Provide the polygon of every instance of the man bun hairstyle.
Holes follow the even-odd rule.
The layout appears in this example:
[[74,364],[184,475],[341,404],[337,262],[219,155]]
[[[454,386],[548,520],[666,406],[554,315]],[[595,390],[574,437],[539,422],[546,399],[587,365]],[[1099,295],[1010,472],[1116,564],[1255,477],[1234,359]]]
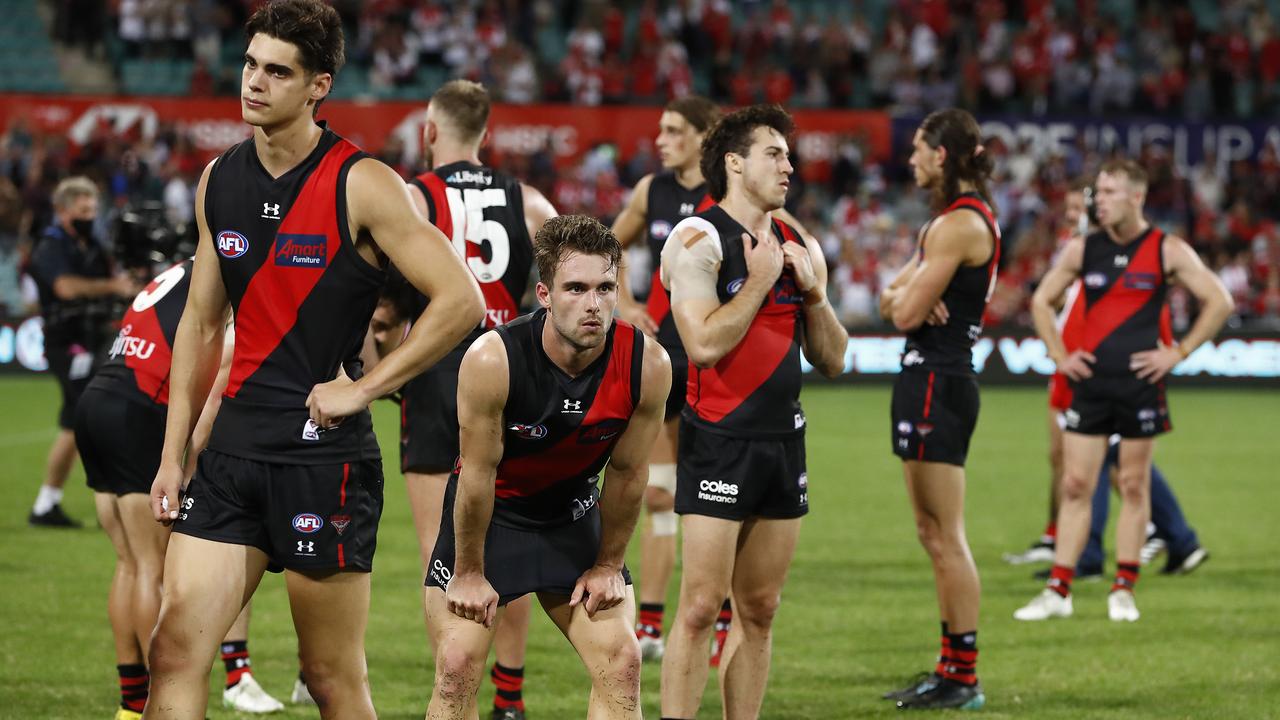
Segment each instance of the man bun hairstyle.
[[430,98],[429,105],[435,107],[437,112],[443,113],[447,118],[447,122],[455,128],[459,139],[466,141],[478,139],[483,133],[487,125],[491,106],[489,93],[482,84],[464,79],[456,79],[443,84]]
[[719,120],[706,135],[703,141],[700,167],[707,183],[708,193],[715,202],[721,201],[727,193],[727,171],[725,165],[725,156],[730,152],[746,157],[750,149],[754,130],[759,127],[770,127],[786,138],[794,131],[794,123],[790,115],[777,104],[761,104],[743,108],[728,114]]
[[290,43],[297,47],[301,65],[306,72],[313,74],[326,73],[334,76],[345,63],[345,41],[340,16],[332,6],[320,0],[272,0],[259,8],[250,18],[244,27],[248,41],[259,33]]
[[919,128],[925,143],[935,150],[941,147],[946,149],[946,157],[943,164],[943,184],[935,193],[934,204],[938,210],[956,201],[960,194],[960,182],[972,183],[983,200],[995,211],[996,207],[987,186],[987,181],[994,169],[994,162],[983,146],[980,128],[975,118],[967,111],[956,108],[934,111],[924,119]]
[[562,215],[547,220],[538,231],[534,240],[534,257],[538,268],[540,282],[549,287],[553,287],[554,273],[559,264],[572,253],[605,256],[611,268],[620,267],[622,257],[622,246],[611,230],[596,219],[583,215]]

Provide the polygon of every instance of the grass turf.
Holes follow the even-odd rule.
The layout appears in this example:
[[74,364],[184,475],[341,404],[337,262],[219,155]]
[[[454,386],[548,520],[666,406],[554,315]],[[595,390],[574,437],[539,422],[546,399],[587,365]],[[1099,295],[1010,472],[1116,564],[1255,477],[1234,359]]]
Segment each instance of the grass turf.
[[[1280,587],[1273,520],[1280,503],[1275,428],[1280,418],[1280,396],[1273,391],[1172,390],[1175,432],[1160,443],[1156,455],[1213,560],[1187,578],[1159,576],[1159,562],[1146,570],[1137,590],[1143,620],[1122,626],[1106,620],[1105,583],[1080,583],[1076,589],[1076,618],[1044,624],[1018,624],[1010,614],[1040,589],[1027,568],[1004,565],[1000,553],[1023,548],[1044,525],[1046,490],[1045,395],[1038,389],[987,389],[969,463],[967,529],[984,585],[979,670],[989,701],[984,716],[1042,718],[1280,718],[1280,628],[1275,619]],[[932,579],[926,557],[917,544],[897,460],[889,453],[888,387],[815,387],[806,391],[811,512],[806,521],[775,629],[773,666],[762,718],[851,718],[896,712],[877,695],[932,664],[938,629]],[[51,379],[0,378],[0,487],[8,511],[0,515],[0,604],[6,629],[0,636],[0,718],[107,718],[119,699],[104,602],[114,559],[108,541],[92,521],[92,498],[77,467],[64,506],[90,527],[76,532],[28,528],[25,521],[40,478],[56,412],[56,388]],[[419,560],[403,484],[397,472],[395,407],[379,402],[374,411],[387,456],[388,477],[367,638],[370,679],[381,718],[423,717],[432,677],[420,605]],[[570,647],[538,610],[529,639],[525,692],[530,718],[584,717],[589,680]],[[273,694],[286,700],[296,672],[295,645],[282,581],[268,575],[256,596],[250,645],[256,677]],[[644,666],[644,714],[657,718],[659,668]],[[221,667],[211,673],[211,719],[237,717],[220,707]],[[712,677],[699,717],[719,717],[720,704]],[[315,717],[315,708],[290,708],[279,717]],[[677,587],[672,582],[667,623],[673,618]],[[493,692],[486,681],[480,707],[487,707]]]

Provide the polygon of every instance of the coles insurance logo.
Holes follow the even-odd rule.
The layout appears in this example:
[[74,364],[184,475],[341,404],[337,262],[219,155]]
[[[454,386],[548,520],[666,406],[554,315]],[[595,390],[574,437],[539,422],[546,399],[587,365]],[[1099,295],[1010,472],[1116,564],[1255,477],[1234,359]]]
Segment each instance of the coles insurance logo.
[[243,256],[248,250],[249,245],[246,237],[237,232],[229,230],[225,230],[218,233],[216,240],[217,249],[220,255],[229,259],[234,259]]

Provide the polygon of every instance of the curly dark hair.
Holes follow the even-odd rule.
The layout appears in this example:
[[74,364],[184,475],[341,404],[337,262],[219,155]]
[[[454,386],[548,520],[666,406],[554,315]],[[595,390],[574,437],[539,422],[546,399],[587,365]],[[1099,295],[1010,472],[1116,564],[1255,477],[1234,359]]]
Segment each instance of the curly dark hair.
[[980,128],[975,118],[967,111],[956,108],[934,111],[924,119],[920,126],[922,138],[927,145],[935,150],[941,146],[947,151],[943,166],[943,180],[941,187],[935,188],[933,202],[936,210],[941,210],[956,200],[960,196],[959,184],[966,181],[972,183],[981,197],[995,213],[996,207],[987,186],[987,180],[995,167],[989,153],[979,151],[982,141]]
[[297,47],[301,65],[306,72],[312,74],[324,73],[335,75],[345,62],[345,43],[340,16],[332,6],[320,0],[273,0],[255,11],[245,25],[246,38],[248,42],[259,33],[290,43]]
[[583,215],[562,215],[547,220],[539,230],[534,240],[534,256],[538,268],[540,281],[549,287],[553,284],[554,272],[564,258],[572,252],[588,255],[601,255],[607,257],[611,268],[619,268],[622,257],[622,247],[614,233],[607,227],[594,218]]
[[790,115],[777,104],[761,104],[740,109],[726,115],[718,121],[706,135],[701,146],[702,154],[700,166],[707,183],[709,195],[718,203],[727,195],[727,174],[724,157],[731,152],[746,157],[751,145],[752,132],[758,127],[770,127],[785,137],[791,134],[794,129],[794,123]]

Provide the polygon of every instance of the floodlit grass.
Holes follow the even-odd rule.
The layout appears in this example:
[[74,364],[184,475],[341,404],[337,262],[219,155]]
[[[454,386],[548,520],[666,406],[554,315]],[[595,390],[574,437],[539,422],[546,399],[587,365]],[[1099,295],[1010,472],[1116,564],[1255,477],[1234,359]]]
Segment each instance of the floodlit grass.
[[[1280,422],[1280,396],[1273,391],[1213,392],[1175,387],[1170,397],[1176,431],[1160,442],[1156,456],[1213,559],[1192,577],[1165,577],[1148,567],[1137,590],[1143,620],[1119,626],[1106,620],[1105,583],[1078,584],[1073,619],[1042,624],[1016,623],[1010,614],[1040,589],[1027,568],[1003,565],[1000,553],[1025,548],[1044,524],[1046,493],[1045,393],[1036,389],[987,389],[969,466],[968,533],[983,581],[979,674],[987,691],[987,717],[1067,718],[1280,718],[1280,593],[1275,516],[1280,507],[1280,458],[1275,429]],[[824,387],[807,390],[810,512],[776,625],[773,668],[762,718],[848,718],[897,712],[877,695],[931,665],[939,630],[929,562],[917,544],[897,459],[891,455],[887,387]],[[77,532],[31,529],[25,523],[55,423],[56,389],[52,379],[1,378],[0,489],[8,500],[0,521],[0,604],[6,628],[0,639],[0,718],[110,718],[119,697],[104,601],[114,559],[108,540],[92,521],[92,500],[78,468],[69,484],[66,509],[91,527]],[[397,459],[395,407],[379,402],[375,414],[389,469],[368,632],[368,663],[375,702],[382,718],[421,718],[433,677],[422,618],[418,552]],[[529,642],[525,695],[532,719],[584,717],[589,682],[576,656],[548,620],[536,613]],[[276,697],[287,697],[296,673],[295,645],[282,581],[269,575],[256,597],[250,647],[257,678]],[[657,718],[659,668],[644,666],[645,715]],[[719,717],[720,707],[712,678],[700,717]],[[233,718],[213,693],[209,717]],[[280,717],[315,717],[315,708],[291,708]],[[221,665],[210,676],[214,694],[223,681]],[[493,687],[484,683],[481,708],[489,704]],[[668,616],[670,622],[677,592],[672,584]]]

